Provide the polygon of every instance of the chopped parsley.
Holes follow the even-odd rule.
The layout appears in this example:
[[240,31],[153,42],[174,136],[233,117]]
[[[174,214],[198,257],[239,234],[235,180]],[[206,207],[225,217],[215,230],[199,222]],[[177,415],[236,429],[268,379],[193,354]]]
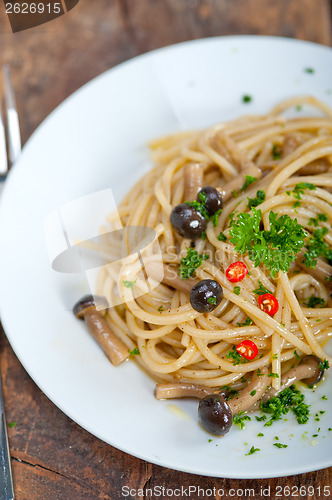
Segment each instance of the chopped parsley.
[[252,101],[252,97],[249,95],[244,95],[242,98],[243,103],[250,103]]
[[271,372],[271,373],[268,374],[268,377],[275,378],[279,378],[279,375],[276,373]]
[[315,308],[316,306],[317,305],[321,305],[319,306],[323,307],[326,305],[326,301],[320,297],[312,296],[311,297],[303,301],[303,304],[310,308]]
[[247,456],[248,456],[253,454],[261,450],[258,448],[254,448],[256,447],[252,446],[247,454],[244,455]]
[[301,202],[300,201],[296,201],[293,205],[292,207],[295,209],[296,208],[300,207],[301,206]]
[[201,239],[204,240],[205,240],[207,236],[206,233],[207,232],[202,232],[200,236]]
[[209,443],[212,442],[212,439],[209,439],[208,441]]
[[187,247],[187,255],[180,260],[180,264],[178,273],[183,280],[193,276],[195,276],[195,270],[202,265],[203,261],[208,259],[210,257],[206,254],[198,254],[197,250],[192,249]]
[[321,399],[324,400],[328,400],[327,396],[325,395],[323,395]]
[[123,281],[123,285],[128,288],[133,288],[133,286],[136,282],[137,280],[133,281]]
[[233,365],[235,366],[239,364],[244,364],[248,361],[236,350],[235,344],[232,349],[232,350],[227,353],[226,358],[234,360],[233,361]]
[[269,215],[270,231],[260,229],[260,224],[262,217],[261,210],[252,208],[253,215],[244,212],[237,215],[237,221],[234,215],[231,219],[230,226],[231,243],[235,244],[235,250],[241,254],[248,252],[250,258],[254,263],[256,267],[263,262],[271,272],[272,277],[281,270],[287,272],[291,263],[295,261],[296,255],[302,248],[304,244],[304,240],[307,235],[303,227],[297,223],[297,219],[293,219],[287,215],[278,216],[278,214],[271,211]]
[[257,391],[255,390],[254,390],[250,392],[250,394],[253,398],[254,397]]
[[257,180],[257,178],[249,175],[245,175],[245,181],[242,187],[241,188],[241,192],[245,191],[245,188],[246,190],[248,186]]
[[208,298],[207,301],[209,304],[217,305],[216,304],[216,297],[214,296],[212,296]]
[[286,448],[289,446],[281,443],[274,443],[272,444],[278,448]]
[[330,362],[326,359],[325,359],[321,362],[320,362],[319,366],[320,370],[326,370],[330,368],[329,363]]
[[256,193],[256,197],[254,198],[247,198],[248,200],[248,207],[251,209],[261,204],[265,199],[265,192],[262,190],[258,190]]
[[263,295],[267,293],[272,293],[269,289],[265,288],[261,282],[262,281],[258,281],[259,285],[258,288],[253,290],[252,292],[258,295]]
[[312,226],[318,227],[320,221],[321,222],[327,222],[328,220],[328,219],[327,215],[323,213],[319,213],[316,218],[311,217],[309,220],[309,225],[314,225]]
[[293,190],[293,195],[296,199],[301,200],[301,195],[304,195],[304,190],[308,189],[311,190],[315,190],[316,188],[317,187],[313,184],[305,182],[302,182],[297,184]]
[[240,286],[235,286],[233,290],[234,293],[239,296],[240,294],[241,289]]
[[271,398],[265,402],[261,402],[260,407],[264,413],[271,414],[271,418],[263,426],[271,426],[274,421],[281,419],[283,415],[285,415],[291,410],[294,414],[299,424],[304,424],[308,421],[310,412],[309,407],[304,401],[304,395],[292,385],[289,387],[282,391],[278,396]]
[[244,323],[238,323],[236,324],[240,327],[249,326],[254,322],[251,320],[252,319],[248,317],[245,321]]
[[281,158],[281,154],[282,152],[280,148],[277,144],[273,144],[272,152],[272,156],[274,160],[279,160]]
[[297,358],[295,359],[300,359],[300,357],[296,350],[294,350],[294,356]]
[[277,353],[273,355],[272,358],[273,359],[278,359],[278,354]]
[[139,349],[138,348],[134,348],[134,349],[130,351],[129,349],[128,351],[131,356],[132,355],[140,355]]
[[306,245],[307,251],[304,256],[304,262],[307,268],[308,267],[316,268],[317,263],[317,259],[320,255],[326,258],[329,264],[332,264],[332,250],[324,240],[324,236],[328,233],[328,229],[325,227],[319,227],[313,231],[313,235],[309,238]]
[[240,426],[240,427],[242,431],[245,427],[245,421],[251,421],[251,417],[247,415],[246,415],[244,411],[240,411],[237,415],[234,415],[233,419],[233,423]]
[[263,433],[259,433],[258,435],[257,433],[257,437],[264,437],[264,434]]
[[[196,209],[197,211],[201,213],[206,220],[208,221],[212,220],[213,225],[215,228],[218,224],[218,221],[219,217],[222,212],[222,209],[217,210],[213,215],[210,215],[206,207],[206,200],[207,198],[205,193],[201,191],[199,194],[199,201],[196,200],[192,201],[186,201],[185,203],[189,206]],[[203,240],[206,238],[206,234],[202,233],[201,237]]]
[[313,69],[314,68],[308,67],[304,69],[304,72],[310,74],[312,74],[316,71]]
[[162,312],[163,310],[163,306],[161,305],[158,309],[159,312]]
[[11,428],[16,426],[16,422],[11,422],[8,424],[8,428],[9,426]]
[[226,241],[227,239],[225,235],[221,232],[220,233],[217,237],[218,240],[221,241]]
[[260,417],[256,416],[255,417],[258,422],[265,421],[267,417],[266,416],[265,414]]

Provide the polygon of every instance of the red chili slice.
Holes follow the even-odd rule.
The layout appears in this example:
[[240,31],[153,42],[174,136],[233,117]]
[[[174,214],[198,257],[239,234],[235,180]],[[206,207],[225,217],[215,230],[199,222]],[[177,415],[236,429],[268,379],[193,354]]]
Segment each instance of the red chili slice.
[[258,298],[259,305],[262,310],[271,316],[275,315],[279,308],[279,304],[277,299],[276,298],[276,297],[269,293],[265,293],[267,294],[260,295]]
[[245,340],[236,346],[236,348],[237,352],[246,359],[251,360],[255,358],[258,353],[258,349],[256,344],[253,341],[249,340]]
[[243,262],[237,261],[232,264],[227,268],[226,272],[226,276],[229,281],[233,283],[237,282],[242,281],[247,274],[248,270],[246,266]]

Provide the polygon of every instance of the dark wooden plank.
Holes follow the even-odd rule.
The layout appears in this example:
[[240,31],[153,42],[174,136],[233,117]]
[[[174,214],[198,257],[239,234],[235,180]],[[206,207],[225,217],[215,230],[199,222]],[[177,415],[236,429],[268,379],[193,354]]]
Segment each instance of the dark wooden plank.
[[[331,45],[331,1],[325,0],[162,0],[81,0],[78,6],[65,16],[43,26],[24,32],[12,34],[7,20],[0,8],[0,64],[7,62],[11,65],[20,113],[24,142],[52,109],[83,84],[107,69],[133,56],[169,44],[209,36],[240,34],[261,34],[293,37]],[[15,421],[17,425],[9,429],[17,500],[100,499],[121,498],[121,487],[129,486],[137,491],[144,488],[145,498],[156,498],[148,491],[156,486],[173,488],[195,486],[203,488],[221,488],[227,493],[233,488],[254,488],[258,499],[261,486],[271,487],[271,498],[274,498],[276,486],[308,485],[323,486],[332,485],[332,469],[286,478],[255,481],[244,481],[208,478],[181,473],[149,464],[121,452],[93,437],[69,419],[44,396],[25,372],[4,337],[0,334],[1,369],[4,380],[5,403],[8,421]],[[238,492],[233,499],[247,498]],[[190,498],[199,498],[196,492]],[[285,494],[282,499],[292,498]],[[213,494],[210,498],[221,498]]]

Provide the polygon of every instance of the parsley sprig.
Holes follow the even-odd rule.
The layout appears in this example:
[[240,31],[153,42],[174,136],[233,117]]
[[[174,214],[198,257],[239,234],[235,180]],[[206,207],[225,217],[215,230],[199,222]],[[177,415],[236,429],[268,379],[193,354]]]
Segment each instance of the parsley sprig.
[[222,209],[217,210],[213,215],[210,215],[206,207],[206,198],[207,198],[205,193],[201,191],[198,196],[199,200],[200,201],[194,200],[196,201],[186,201],[185,203],[189,206],[194,208],[203,215],[204,218],[208,221],[212,220],[213,226],[217,228],[219,216],[222,212]]
[[210,257],[206,254],[198,254],[197,250],[192,249],[187,247],[187,255],[180,260],[180,264],[178,274],[181,275],[182,279],[186,279],[195,275],[195,270],[202,265],[203,261],[208,259]]
[[263,262],[271,272],[272,277],[281,270],[287,272],[291,262],[295,261],[296,255],[302,248],[304,244],[304,240],[307,235],[303,227],[297,223],[297,219],[292,219],[289,215],[284,215],[278,218],[278,214],[271,211],[269,215],[270,231],[260,229],[260,224],[262,217],[261,210],[256,210],[254,207],[251,214],[244,212],[237,215],[237,221],[234,214],[230,222],[230,233],[231,237],[230,241],[235,245],[235,250],[241,254],[249,252],[249,257],[254,263],[256,267]]
[[251,417],[247,415],[246,415],[244,411],[240,411],[238,414],[234,415],[233,419],[233,423],[240,426],[240,427],[242,431],[245,427],[245,421],[251,421]]
[[245,188],[246,190],[248,186],[257,180],[257,178],[249,175],[245,175],[245,181],[241,188],[241,192],[245,191]]
[[316,305],[320,305],[320,307],[325,307],[326,303],[326,301],[320,297],[312,296],[307,299],[303,301],[303,304],[310,308],[315,308]]

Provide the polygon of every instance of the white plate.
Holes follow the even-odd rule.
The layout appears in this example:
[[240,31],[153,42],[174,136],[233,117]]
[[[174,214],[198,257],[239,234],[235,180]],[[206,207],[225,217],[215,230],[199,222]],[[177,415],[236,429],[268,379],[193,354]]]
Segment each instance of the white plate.
[[[110,186],[118,201],[147,167],[148,153],[145,144],[150,138],[181,128],[203,126],[246,113],[266,112],[283,98],[303,94],[312,94],[332,105],[332,53],[329,48],[292,40],[260,37],[227,37],[195,41],[159,50],[135,59],[103,74],[65,101],[37,130],[27,144],[20,160],[7,181],[1,202],[0,287],[1,317],[10,342],[25,368],[37,384],[56,405],[81,426],[106,442],[128,453],[157,464],[184,471],[219,477],[252,478],[274,477],[311,471],[332,465],[332,432],[327,432],[331,419],[332,391],[326,380],[313,395],[308,391],[313,417],[318,410],[326,411],[317,423],[312,416],[309,424],[299,427],[288,414],[288,422],[276,422],[271,428],[262,428],[262,424],[252,420],[242,432],[236,426],[224,439],[211,438],[197,424],[195,401],[175,402],[188,416],[181,418],[169,408],[170,402],[157,402],[153,395],[154,384],[131,361],[116,369],[112,366],[86,331],[83,323],[76,320],[68,309],[68,300],[65,296],[66,277],[51,270],[46,250],[43,225],[48,214],[65,202]],[[288,449],[278,449],[272,445],[276,434]],[[244,456],[252,445],[262,450],[251,456]],[[242,104],[244,93],[253,97],[251,104]],[[321,430],[315,441],[311,438],[319,426]],[[314,73],[304,72],[307,67],[314,68]],[[263,430],[265,438],[256,437]],[[328,401],[320,399],[326,393]]]

